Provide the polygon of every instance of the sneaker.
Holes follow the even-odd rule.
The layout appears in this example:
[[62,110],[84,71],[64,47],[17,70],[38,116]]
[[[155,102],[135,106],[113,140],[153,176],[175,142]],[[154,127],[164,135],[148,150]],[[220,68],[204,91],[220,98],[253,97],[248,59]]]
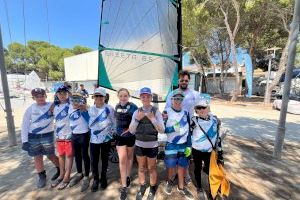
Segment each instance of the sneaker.
[[192,180],[190,176],[184,178],[186,179],[184,180],[186,185],[190,185],[188,184],[192,183]]
[[147,184],[146,183],[142,185],[141,185],[139,190],[136,196],[136,200],[142,200],[142,199],[147,188]]
[[120,193],[120,200],[126,200],[127,198],[127,189],[128,188],[125,187],[121,188]]
[[59,167],[56,167],[56,173],[52,176],[51,181],[53,181],[57,179],[60,175],[60,171]]
[[39,177],[37,184],[37,188],[41,188],[45,187],[46,183],[46,171],[45,170],[43,171],[38,173],[38,177]]
[[129,187],[131,182],[131,181],[130,177],[127,177],[126,180],[126,187]]
[[96,179],[95,178],[91,187],[91,191],[94,192],[96,192],[98,190],[99,184],[99,180]]
[[149,195],[148,193],[147,200],[154,200],[155,199],[156,187],[157,186],[150,186]]
[[70,182],[69,187],[72,187],[79,183],[82,178],[83,178],[83,174],[79,173],[78,173],[76,174],[72,177],[72,178]]
[[167,181],[164,188],[164,192],[168,195],[170,195],[172,193],[172,189],[173,185],[172,182],[168,181]]
[[89,177],[84,177],[81,187],[81,192],[83,192],[87,190],[89,186],[90,181]]
[[206,193],[203,188],[199,188],[197,191],[198,200],[199,199],[208,200],[207,194]]
[[190,191],[185,187],[182,188],[184,189],[179,189],[177,186],[177,191],[182,195],[186,198],[185,199],[189,200],[193,200],[194,198],[194,197]]

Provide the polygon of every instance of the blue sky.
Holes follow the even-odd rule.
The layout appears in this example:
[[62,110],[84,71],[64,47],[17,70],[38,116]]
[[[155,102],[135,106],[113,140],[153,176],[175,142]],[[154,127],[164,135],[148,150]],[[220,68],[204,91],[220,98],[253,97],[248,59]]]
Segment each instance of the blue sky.
[[[76,45],[80,45],[89,47],[93,49],[97,49],[98,44],[101,0],[48,0],[49,19],[50,31],[50,39],[51,43],[66,48],[70,48]],[[46,0],[25,0],[25,6],[26,34],[27,40],[39,40],[48,41],[47,17],[46,12]],[[23,0],[0,0],[0,22],[2,31],[4,46],[6,47],[10,42],[9,31],[7,21],[4,1],[7,3],[9,19],[11,29],[12,41],[16,41],[24,44],[23,24],[22,1]]]

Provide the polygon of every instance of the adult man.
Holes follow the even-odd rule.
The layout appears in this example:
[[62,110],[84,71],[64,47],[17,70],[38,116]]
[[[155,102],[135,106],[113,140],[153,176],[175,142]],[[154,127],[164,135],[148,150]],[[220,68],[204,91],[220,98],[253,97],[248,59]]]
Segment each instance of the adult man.
[[80,87],[77,92],[83,94],[81,95],[85,98],[88,98],[89,96],[88,92],[87,91],[84,87],[84,84],[80,84]]
[[178,75],[179,81],[178,79],[179,88],[171,92],[168,97],[166,103],[165,109],[168,108],[170,108],[172,104],[171,98],[174,92],[177,92],[178,90],[184,94],[184,99],[182,103],[182,107],[183,109],[188,111],[191,117],[193,116],[194,111],[194,107],[197,101],[198,102],[200,98],[200,93],[192,89],[188,88],[188,86],[190,79],[190,75],[188,71],[182,70],[184,71],[180,71]]

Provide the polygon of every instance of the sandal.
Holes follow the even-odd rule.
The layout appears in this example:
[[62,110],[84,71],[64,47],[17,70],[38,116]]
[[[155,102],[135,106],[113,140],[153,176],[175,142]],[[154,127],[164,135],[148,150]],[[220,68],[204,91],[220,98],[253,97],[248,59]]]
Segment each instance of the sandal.
[[58,188],[58,190],[62,190],[65,189],[68,185],[70,181],[65,181],[61,182],[61,183]]
[[59,178],[55,180],[51,183],[51,188],[54,188],[62,182],[63,178]]

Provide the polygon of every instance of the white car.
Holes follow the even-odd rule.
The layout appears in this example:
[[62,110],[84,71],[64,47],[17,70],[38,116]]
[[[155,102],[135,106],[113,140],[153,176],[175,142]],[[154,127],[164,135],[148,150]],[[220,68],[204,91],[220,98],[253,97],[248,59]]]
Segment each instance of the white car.
[[[289,100],[288,105],[287,112],[293,114],[300,115],[300,101],[293,100]],[[274,99],[273,105],[273,109],[280,110],[281,108],[282,103],[282,99],[276,99],[275,101]]]

